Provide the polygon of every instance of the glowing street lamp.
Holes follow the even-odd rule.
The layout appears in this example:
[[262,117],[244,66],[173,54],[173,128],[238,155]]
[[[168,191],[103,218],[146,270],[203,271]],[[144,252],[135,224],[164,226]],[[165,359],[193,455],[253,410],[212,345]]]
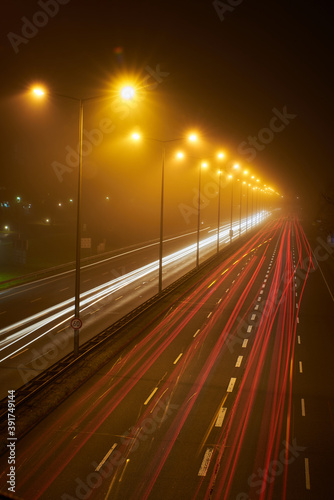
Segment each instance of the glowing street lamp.
[[[82,165],[83,137],[84,103],[90,101],[105,99],[105,95],[92,97],[84,99],[52,92],[52,94],[55,96],[74,101],[78,103],[79,133],[79,148],[78,153],[79,161],[78,170],[77,205],[76,232],[75,284],[74,311],[73,330],[74,328],[74,356],[79,355],[79,330],[81,326],[80,313],[80,279],[81,257],[81,206],[82,184]],[[135,91],[133,87],[128,84],[120,89],[120,94],[123,99],[126,100],[132,99],[135,95]],[[41,98],[45,96],[47,92],[42,86],[36,86],[32,88],[32,95],[37,98]]]
[[121,97],[125,100],[132,100],[135,96],[135,90],[133,86],[127,85],[122,88],[120,92]]

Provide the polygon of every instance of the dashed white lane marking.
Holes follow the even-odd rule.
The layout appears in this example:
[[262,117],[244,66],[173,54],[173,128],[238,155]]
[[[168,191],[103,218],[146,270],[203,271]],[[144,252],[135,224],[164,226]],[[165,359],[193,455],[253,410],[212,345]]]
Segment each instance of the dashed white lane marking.
[[251,319],[251,321],[254,321],[256,317],[256,314],[252,314]]
[[115,297],[115,301],[116,301],[122,298],[124,296],[120,296],[116,298]]
[[236,378],[234,377],[233,376],[230,380],[227,390],[227,392],[232,392],[236,381]]
[[261,297],[258,297],[257,301],[260,302],[261,301]]
[[303,362],[299,361],[299,372],[302,373],[303,373],[303,370],[302,363]]
[[221,407],[221,408],[218,415],[215,425],[217,427],[221,427],[223,423],[226,414],[227,408],[225,407]]
[[240,367],[241,365],[241,361],[242,363],[243,356],[238,356],[235,366],[236,367]]
[[309,463],[309,459],[307,458],[305,458],[305,473],[306,489],[309,490],[310,490],[310,480]]
[[208,448],[205,453],[202,461],[201,466],[198,473],[198,476],[206,476],[210,463],[211,459],[213,454],[214,448],[210,447],[212,448]]
[[298,334],[297,341],[298,339],[298,344],[301,344],[301,339],[299,335]]
[[305,416],[305,402],[303,398],[301,400],[301,410],[302,416]]
[[261,296],[264,292],[262,289],[260,292]]
[[296,308],[298,308],[298,303],[296,303]]
[[69,289],[69,287],[65,287],[65,288],[59,290],[59,292],[61,292],[65,291]]
[[31,303],[36,302],[42,299],[42,297],[40,297],[35,299],[34,299],[29,302]]
[[177,363],[183,354],[184,353],[180,353],[178,357],[177,357],[173,363],[173,364],[177,364]]
[[158,389],[158,387],[155,387],[155,388],[149,396],[144,403],[144,405],[148,405],[147,404],[151,399],[154,395]]
[[259,309],[259,305],[255,305],[254,309],[257,310]]
[[297,322],[299,325],[299,317],[297,317]]
[[218,304],[223,300],[220,298],[217,303]]
[[248,341],[248,339],[244,339],[242,344],[242,348],[246,348]]
[[249,325],[247,329],[247,333],[250,333],[252,330],[252,325]]
[[141,288],[141,285],[140,285],[136,287],[135,288],[136,291],[138,289]]
[[199,332],[201,330],[199,329],[198,329],[193,336],[195,338]]
[[211,318],[210,317],[212,314],[212,312],[210,312],[207,317],[207,318]]
[[98,465],[95,470],[96,471],[98,472],[103,465],[109,457],[116,447],[117,445],[117,443],[114,443],[110,450],[108,452],[102,460]]

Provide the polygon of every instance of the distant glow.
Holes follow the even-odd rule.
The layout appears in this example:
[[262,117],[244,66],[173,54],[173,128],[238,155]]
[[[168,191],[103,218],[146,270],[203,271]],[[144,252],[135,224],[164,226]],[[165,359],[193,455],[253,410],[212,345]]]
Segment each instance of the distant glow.
[[109,199],[109,195],[108,197],[107,195],[105,199],[108,201],[109,201],[110,197]]
[[207,168],[208,167],[208,163],[204,161],[203,163],[202,161],[201,167],[203,168]]
[[16,196],[16,200],[19,204],[21,201],[21,197],[20,196]]
[[197,134],[193,133],[192,133],[188,136],[188,140],[191,142],[196,142],[198,138],[197,139]]
[[233,166],[234,169],[239,169],[240,168],[238,163],[234,164],[234,168]]
[[248,175],[248,171],[246,170],[244,170],[243,174],[246,175]]
[[183,159],[184,157],[184,153],[181,151],[180,151],[176,153],[176,157],[179,159]]
[[256,182],[260,182],[260,179],[257,179]]
[[254,179],[254,175],[253,176],[252,174],[251,179]]
[[141,135],[139,133],[135,132],[136,133],[133,133],[131,137],[132,137],[133,140],[138,141],[141,139]]
[[9,226],[7,225],[5,225],[4,228],[5,231],[8,231],[9,230]]
[[37,97],[41,97],[45,95],[45,91],[42,87],[38,86],[34,87],[33,86],[32,93]]
[[129,100],[133,99],[135,95],[135,91],[134,87],[128,85],[123,87],[120,92],[121,96],[124,100]]
[[229,179],[232,179],[233,177],[232,173],[231,175],[230,173],[228,176]]
[[71,204],[73,201],[73,199],[70,198],[69,201]]
[[226,155],[222,152],[219,152],[217,155],[217,156],[219,159],[223,159],[225,156]]
[[61,201],[60,203],[59,201],[58,206],[61,207],[62,205]]

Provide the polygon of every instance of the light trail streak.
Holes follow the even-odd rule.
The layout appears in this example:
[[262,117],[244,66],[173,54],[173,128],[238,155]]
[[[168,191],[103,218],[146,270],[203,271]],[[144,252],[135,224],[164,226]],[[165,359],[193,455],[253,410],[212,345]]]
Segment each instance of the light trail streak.
[[[0,330],[0,352],[11,347],[23,339],[33,334],[39,330],[56,321],[61,320],[61,321],[36,337],[32,340],[21,345],[18,349],[11,352],[0,359],[0,363],[29,346],[34,342],[47,335],[54,329],[67,322],[69,323],[73,315],[74,296],[31,316]],[[159,262],[158,260],[130,272],[80,294],[80,311],[82,312],[86,310],[109,297],[113,294],[141,280],[159,269]],[[197,244],[192,244],[170,255],[163,258],[163,266],[166,267],[174,263],[189,257],[197,251]],[[221,236],[220,241],[227,243],[230,239],[229,233],[230,225],[227,224],[221,227]],[[204,239],[200,244],[201,249],[208,247],[217,241],[216,235]],[[270,216],[270,212],[265,212],[264,217]],[[232,227],[239,227],[237,223]],[[246,220],[243,223],[246,228]]]

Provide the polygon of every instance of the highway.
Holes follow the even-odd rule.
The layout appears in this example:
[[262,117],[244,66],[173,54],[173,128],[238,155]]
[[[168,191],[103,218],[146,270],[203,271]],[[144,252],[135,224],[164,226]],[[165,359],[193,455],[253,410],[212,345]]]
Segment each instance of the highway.
[[[2,307],[0,317],[0,399],[7,394],[7,380],[10,380],[12,390],[16,389],[50,366],[73,350],[73,331],[70,325],[74,312],[74,271],[64,271],[49,277],[45,277],[28,284],[18,286],[0,293]],[[158,254],[159,242],[151,242],[135,248],[124,249],[111,256],[106,256],[97,262],[83,264],[81,272],[81,284],[80,313],[83,325],[80,331],[80,344],[82,344],[112,324],[158,292]],[[165,287],[195,267],[196,257],[196,230],[183,235],[166,238],[164,242],[163,275],[163,286]],[[217,228],[206,227],[200,231],[200,262],[216,253],[217,243]],[[220,226],[220,249],[230,243],[230,224],[226,221]],[[262,213],[248,219],[248,228],[268,217],[269,213]],[[235,239],[239,236],[239,221],[233,224]],[[240,235],[246,232],[246,220],[242,220]]]
[[[234,499],[333,499],[334,490],[331,475],[332,453],[334,448],[333,331],[334,304],[333,292],[327,279],[328,263],[332,256],[311,248],[303,228],[296,217],[271,218],[245,243],[228,258],[221,259],[199,278],[195,279],[170,306],[167,314],[149,326],[129,345],[61,404],[37,426],[16,444],[16,495],[23,499],[101,499],[105,500]],[[1,461],[1,491],[6,492],[7,455]]]

